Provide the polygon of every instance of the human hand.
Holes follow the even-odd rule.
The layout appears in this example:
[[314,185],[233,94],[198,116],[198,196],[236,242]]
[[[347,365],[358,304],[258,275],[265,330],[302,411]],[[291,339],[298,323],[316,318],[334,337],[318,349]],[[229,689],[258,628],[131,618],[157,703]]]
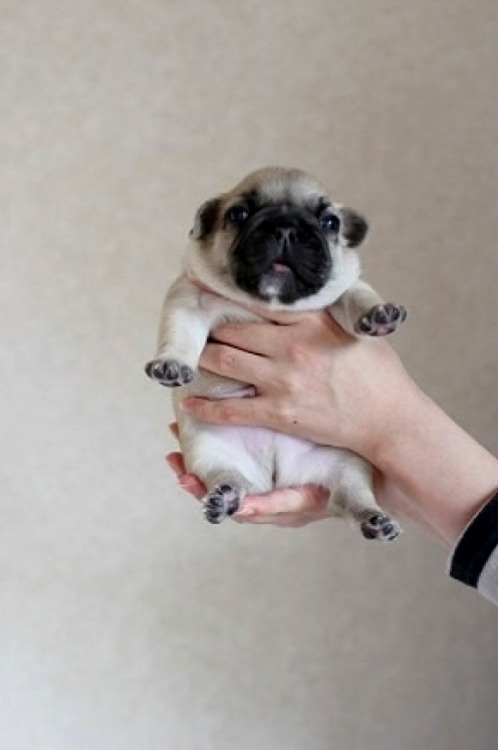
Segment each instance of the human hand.
[[416,389],[395,353],[386,341],[375,339],[355,339],[344,332],[327,312],[302,314],[272,313],[267,323],[228,323],[217,328],[212,335],[215,341],[207,344],[200,360],[201,367],[221,375],[252,384],[257,388],[253,398],[212,401],[202,398],[187,398],[181,407],[200,420],[220,424],[236,424],[257,425],[302,437],[316,443],[351,449],[374,463],[377,448],[384,438],[396,433],[395,423],[401,404],[408,402],[407,393]]
[[[471,519],[496,487],[497,460],[463,430],[414,384],[389,344],[381,339],[355,339],[349,336],[325,313],[285,314],[271,313],[270,322],[227,324],[213,331],[214,342],[207,345],[201,358],[202,367],[255,386],[257,394],[252,398],[214,401],[198,398],[185,399],[182,407],[200,420],[214,423],[258,425],[308,439],[312,442],[350,449],[362,456],[377,468],[375,494],[381,507],[399,517],[411,519],[448,545],[453,545]],[[323,517],[325,505],[308,503],[309,495],[280,494],[273,498],[279,503],[270,515],[282,519],[284,513],[302,513]],[[270,509],[270,504],[259,507],[258,514]],[[299,519],[289,516],[297,526]],[[296,509],[297,496],[302,504]]]

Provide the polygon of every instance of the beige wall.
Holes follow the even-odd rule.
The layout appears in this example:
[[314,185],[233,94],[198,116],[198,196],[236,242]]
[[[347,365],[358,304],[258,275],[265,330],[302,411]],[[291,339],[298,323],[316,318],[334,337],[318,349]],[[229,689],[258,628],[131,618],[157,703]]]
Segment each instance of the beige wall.
[[372,234],[364,255],[367,274],[383,293],[407,304],[412,316],[395,343],[419,383],[486,445],[497,448],[496,361],[496,154],[495,141],[497,5],[493,0],[307,0],[217,0],[4,0],[0,2],[1,108],[1,336],[0,743],[2,750],[424,750],[490,750],[497,738],[497,619],[491,605],[444,576],[445,553],[412,529],[390,549],[366,544],[340,523],[327,522],[299,531],[206,525],[193,501],[179,491],[163,464],[170,410],[166,393],[147,382],[141,366],[151,353],[162,292],[177,272],[181,248],[196,205],[258,165],[277,163],[306,167],[326,182],[337,197],[362,209],[371,218]]

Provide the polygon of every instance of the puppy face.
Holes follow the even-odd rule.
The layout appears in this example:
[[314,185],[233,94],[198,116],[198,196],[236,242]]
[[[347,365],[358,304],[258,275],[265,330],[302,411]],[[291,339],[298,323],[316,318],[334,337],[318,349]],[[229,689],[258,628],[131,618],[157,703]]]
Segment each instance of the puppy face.
[[311,176],[299,170],[271,167],[252,173],[230,191],[203,204],[197,213],[191,234],[192,241],[188,266],[192,275],[230,297],[235,290],[252,299],[276,307],[291,307],[298,309],[330,303],[338,287],[345,291],[346,277],[358,272],[357,256],[351,249],[360,244],[367,232],[367,222],[355,212],[332,203],[324,188]]

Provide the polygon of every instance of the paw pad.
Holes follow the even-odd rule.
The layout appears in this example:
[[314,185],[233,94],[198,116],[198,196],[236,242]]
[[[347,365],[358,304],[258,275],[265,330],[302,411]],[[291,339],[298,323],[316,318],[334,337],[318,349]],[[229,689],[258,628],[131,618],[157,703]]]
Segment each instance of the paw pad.
[[227,484],[223,484],[216,487],[207,497],[204,504],[204,513],[207,521],[213,524],[220,524],[226,517],[231,515],[236,512],[239,506],[239,497],[235,488]]
[[372,336],[381,336],[389,334],[393,332],[406,320],[407,314],[405,307],[389,303],[374,306],[367,315],[363,316],[358,322],[356,328],[357,332]]
[[401,532],[401,528],[398,523],[386,515],[378,514],[369,517],[368,519],[361,524],[361,530],[364,537],[369,540],[374,539],[382,541],[390,541],[395,539]]
[[162,385],[170,387],[176,387],[184,385],[192,381],[194,374],[193,369],[186,365],[183,365],[176,360],[167,360],[157,359],[149,362],[145,367],[145,371],[148,376]]

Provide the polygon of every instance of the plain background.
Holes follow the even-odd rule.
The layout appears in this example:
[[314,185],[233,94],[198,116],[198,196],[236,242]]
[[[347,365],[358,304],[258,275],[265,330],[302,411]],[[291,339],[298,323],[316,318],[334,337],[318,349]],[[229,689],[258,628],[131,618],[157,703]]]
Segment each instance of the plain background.
[[152,355],[163,292],[179,270],[179,259],[196,206],[256,167],[272,163],[306,168],[323,180],[336,198],[365,212],[372,222],[371,238],[363,253],[367,278],[385,295],[410,307],[410,320],[393,342],[417,381],[467,429],[491,449],[497,449],[496,358],[496,126],[497,8],[495,0],[307,0],[217,0],[4,0],[0,2],[1,150],[1,321],[0,744],[3,750],[421,750],[491,750],[497,739],[498,642],[496,609],[445,575],[446,552],[411,528],[392,547],[370,545],[340,522],[325,522],[300,530],[206,525],[195,502],[178,490],[162,459],[173,444],[166,428],[171,415],[168,394],[145,379],[142,364]]

